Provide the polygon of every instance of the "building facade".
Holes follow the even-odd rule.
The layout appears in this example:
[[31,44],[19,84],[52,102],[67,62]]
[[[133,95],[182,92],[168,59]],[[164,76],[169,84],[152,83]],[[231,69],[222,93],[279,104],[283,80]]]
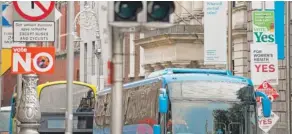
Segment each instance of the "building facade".
[[[169,67],[178,67],[201,68],[227,68],[223,65],[209,65],[207,66],[203,64],[204,54],[204,36],[203,38],[204,30],[204,18],[203,14],[204,4],[202,1],[175,1],[176,5],[174,20],[177,24],[174,27],[162,29],[150,30],[144,32],[144,38],[135,40],[136,45],[138,45],[144,48],[144,62],[143,66],[145,70],[146,75],[156,70],[157,70]],[[233,8],[232,15],[233,16],[232,23],[232,34],[233,50],[232,54],[233,56],[234,70],[235,75],[247,77],[251,77],[250,72],[250,44],[253,43],[252,22],[252,11],[261,9],[262,3],[258,1],[254,2],[237,1],[232,4]],[[273,87],[279,92],[280,96],[277,100],[274,100],[272,110],[275,113],[281,118],[278,121],[269,132],[271,134],[287,134],[287,119],[286,112],[287,114],[286,103],[286,78],[289,77],[286,72],[286,62],[284,60],[278,62],[279,68],[279,84]],[[274,9],[274,2],[265,2],[265,9]]]
[[[107,83],[108,73],[107,62],[111,60],[112,56],[111,35],[112,34],[111,29],[108,24],[108,20],[107,7],[108,1],[98,1],[92,2],[81,1],[80,4],[80,10],[83,11],[87,6],[96,13],[98,19],[97,21],[99,28],[96,27],[89,29],[80,26],[80,35],[81,39],[80,46],[80,81],[86,82],[91,84],[98,85],[99,80],[101,84],[101,91],[105,87],[111,86]],[[144,70],[142,66],[144,59],[143,48],[139,46],[135,45],[134,40],[141,38],[144,34],[136,33],[124,33],[124,38],[123,42],[124,50],[124,70],[123,74],[124,78],[124,82],[127,82],[143,78],[144,74]],[[96,52],[99,47],[101,50],[101,57],[99,61],[99,59],[95,52]],[[100,39],[95,35],[100,34]],[[96,30],[100,31],[96,34]],[[98,63],[101,62],[101,64]]]

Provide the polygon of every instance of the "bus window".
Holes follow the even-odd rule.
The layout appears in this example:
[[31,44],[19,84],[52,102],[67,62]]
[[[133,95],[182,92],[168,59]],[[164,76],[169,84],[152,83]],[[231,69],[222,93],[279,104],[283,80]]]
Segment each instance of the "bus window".
[[10,121],[9,123],[10,115],[10,111],[0,111],[0,130],[1,134],[3,133],[1,132],[9,132],[9,125]]
[[[52,85],[45,87],[44,88],[41,92],[40,97],[41,112],[65,112],[66,108],[66,95],[66,84],[55,84],[57,85]],[[78,108],[83,97],[87,97],[86,96],[88,93],[88,91],[92,91],[92,89],[86,86],[74,84],[73,87],[73,109],[76,111]]]

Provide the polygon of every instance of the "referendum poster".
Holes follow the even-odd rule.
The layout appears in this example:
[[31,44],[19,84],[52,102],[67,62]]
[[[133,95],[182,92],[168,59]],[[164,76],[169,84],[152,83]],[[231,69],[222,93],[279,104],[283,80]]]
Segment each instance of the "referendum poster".
[[227,1],[208,1],[204,2],[204,64],[226,64],[227,58]]
[[252,20],[253,28],[253,43],[262,44],[268,44],[270,43],[275,44],[275,40],[274,15],[274,11],[253,11],[252,15],[253,21]]
[[250,62],[251,78],[253,82],[254,85],[258,85],[262,84],[262,82],[266,81],[272,85],[278,85],[278,68],[277,49],[277,45],[275,44],[262,44],[258,43],[260,44],[251,44],[250,47],[251,47],[250,54]]

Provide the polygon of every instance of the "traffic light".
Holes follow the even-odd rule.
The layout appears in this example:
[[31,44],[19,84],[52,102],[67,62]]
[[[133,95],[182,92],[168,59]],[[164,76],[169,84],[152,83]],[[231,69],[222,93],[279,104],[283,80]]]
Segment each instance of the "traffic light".
[[173,1],[111,1],[113,2],[109,2],[109,6],[108,10],[109,16],[109,24],[113,26],[120,27],[131,27],[140,26],[142,25],[148,27],[164,27],[171,26],[172,24],[173,19],[172,18],[172,13],[173,15],[175,9],[175,5]]

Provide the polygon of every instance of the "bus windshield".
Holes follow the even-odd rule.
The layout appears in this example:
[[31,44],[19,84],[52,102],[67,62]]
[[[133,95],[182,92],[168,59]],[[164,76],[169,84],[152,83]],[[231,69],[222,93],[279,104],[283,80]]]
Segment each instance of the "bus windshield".
[[[255,105],[252,93],[253,93],[253,88],[246,85],[247,84],[231,83],[222,82],[200,81],[185,81],[183,82],[177,82],[169,84],[170,93],[171,111],[171,117],[170,119],[171,125],[168,126],[168,131],[174,134],[204,134],[225,133],[248,134],[254,134],[255,132],[254,128],[256,127],[251,123],[255,121],[255,116],[253,116],[256,105]],[[248,126],[244,125],[248,124]]]
[[[56,85],[52,85],[44,87],[40,95],[40,100],[41,112],[59,112],[64,113],[66,110],[66,101],[67,96],[66,89],[66,84],[54,84]],[[78,108],[83,97],[86,97],[88,91],[91,91],[92,89],[86,86],[74,84],[73,87],[73,107],[74,111]]]
[[10,111],[0,111],[0,132],[8,132],[9,130],[9,125],[10,121],[9,123],[10,115]]

